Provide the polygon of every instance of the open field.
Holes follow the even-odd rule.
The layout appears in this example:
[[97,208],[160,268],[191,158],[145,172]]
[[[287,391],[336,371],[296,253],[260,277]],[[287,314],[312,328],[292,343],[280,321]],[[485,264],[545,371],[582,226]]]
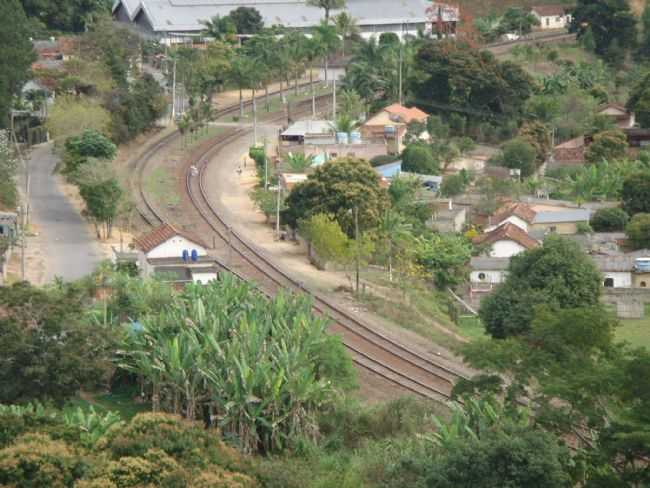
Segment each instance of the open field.
[[650,305],[646,305],[645,316],[643,319],[620,319],[621,325],[616,331],[616,339],[620,341],[626,341],[636,347],[645,347],[650,349]]

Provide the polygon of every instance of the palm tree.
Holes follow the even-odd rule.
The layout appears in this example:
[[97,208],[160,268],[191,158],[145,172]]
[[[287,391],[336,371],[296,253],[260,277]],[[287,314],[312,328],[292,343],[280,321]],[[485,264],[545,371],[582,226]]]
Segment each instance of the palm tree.
[[407,243],[412,241],[413,236],[411,232],[413,226],[407,223],[402,215],[388,208],[385,212],[378,229],[379,240],[384,243],[386,256],[389,281],[393,281],[393,260],[399,249]]
[[254,61],[247,55],[240,53],[235,56],[231,64],[229,75],[230,80],[236,85],[239,90],[239,95],[240,117],[244,117],[244,112],[243,89],[251,87],[252,77],[257,68]]
[[268,87],[272,80],[276,71],[275,66],[277,66],[279,57],[278,50],[278,43],[275,37],[267,32],[263,32],[249,40],[246,44],[246,50],[255,61],[265,90],[265,99],[266,111],[270,112],[269,94]]
[[204,37],[206,37],[225,42],[233,42],[236,38],[237,31],[234,22],[228,17],[223,17],[216,15],[210,20],[203,20],[199,22],[206,27],[203,32]]
[[346,12],[342,12],[334,18],[334,24],[336,28],[338,33],[342,39],[342,56],[345,56],[345,41],[351,37],[359,33],[360,30],[357,24],[355,19]]
[[325,21],[329,22],[330,15],[330,11],[334,9],[339,9],[344,8],[346,4],[346,0],[307,0],[307,4],[313,6],[323,9],[325,12]]
[[336,28],[325,21],[322,21],[318,26],[314,28],[313,34],[313,38],[319,47],[323,60],[325,84],[328,82],[328,63],[329,55],[337,49],[341,41],[340,40]]
[[284,162],[290,167],[292,171],[297,172],[303,172],[312,165],[314,161],[314,157],[310,155],[306,155],[303,153],[289,153],[285,158]]
[[352,132],[358,125],[357,121],[348,115],[346,114],[341,114],[336,120],[335,122],[331,124],[332,128],[337,132],[348,133]]
[[288,63],[287,75],[289,71],[294,74],[295,82],[294,87],[296,96],[298,92],[298,80],[304,69],[307,43],[308,39],[305,35],[297,31],[292,31],[283,38],[283,44]]

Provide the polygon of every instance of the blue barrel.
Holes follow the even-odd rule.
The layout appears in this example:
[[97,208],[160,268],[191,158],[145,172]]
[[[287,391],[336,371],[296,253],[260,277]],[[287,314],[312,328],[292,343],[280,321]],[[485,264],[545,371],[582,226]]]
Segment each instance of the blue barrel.
[[336,135],[336,140],[337,144],[348,144],[348,133],[344,132],[337,132]]
[[357,131],[355,131],[350,133],[350,143],[353,144],[361,144],[361,133]]

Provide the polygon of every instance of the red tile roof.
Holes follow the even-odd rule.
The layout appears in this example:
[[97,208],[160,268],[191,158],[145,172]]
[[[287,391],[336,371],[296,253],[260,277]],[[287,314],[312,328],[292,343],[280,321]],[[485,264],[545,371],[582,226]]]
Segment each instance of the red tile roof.
[[187,232],[178,230],[170,224],[166,223],[155,228],[148,233],[140,236],[135,239],[134,242],[135,247],[147,253],[176,236],[180,236],[202,247],[207,248],[203,241]]
[[530,9],[543,17],[552,16],[561,16],[565,15],[567,10],[572,8],[570,6],[562,5],[540,5],[538,6],[534,6]]
[[510,202],[497,210],[492,216],[492,223],[496,225],[502,222],[511,216],[516,216],[531,224],[536,214],[536,213],[529,205],[519,202]]
[[428,116],[426,113],[416,107],[407,108],[397,103],[395,103],[383,109],[387,112],[392,115],[397,116],[401,119],[401,121],[407,124],[413,121],[424,122],[427,120]]
[[539,242],[531,237],[530,235],[516,225],[508,222],[487,233],[478,236],[473,240],[477,244],[491,244],[498,241],[505,240],[511,240],[518,243],[527,249],[531,249],[538,246]]

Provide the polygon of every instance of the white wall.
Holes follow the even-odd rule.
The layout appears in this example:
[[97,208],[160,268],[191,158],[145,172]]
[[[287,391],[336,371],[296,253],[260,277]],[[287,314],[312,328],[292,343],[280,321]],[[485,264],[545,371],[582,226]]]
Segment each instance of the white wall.
[[492,257],[504,258],[508,258],[518,254],[526,250],[526,248],[515,241],[509,240],[500,240],[493,243],[491,248],[490,255]]
[[540,24],[539,28],[544,29],[556,29],[567,28],[571,20],[571,15],[553,16],[546,16],[540,17],[537,13],[533,12],[534,15],[540,20]]
[[470,282],[472,283],[497,284],[503,282],[505,278],[506,272],[504,271],[482,271],[471,271],[470,276]]
[[507,223],[511,223],[515,225],[526,232],[528,232],[528,223],[522,219],[513,215],[500,222],[495,222],[490,226],[485,229],[485,232],[489,232],[495,229],[501,225]]
[[630,288],[632,285],[632,276],[630,272],[603,272],[603,284],[606,278],[612,278],[614,281],[614,288]]
[[192,278],[194,283],[202,284],[204,285],[210,282],[218,279],[217,273],[213,272],[204,272],[192,270],[191,275],[192,273]]
[[152,250],[145,256],[149,259],[162,258],[181,258],[182,256],[183,250],[187,250],[191,255],[191,251],[195,249],[199,256],[206,256],[207,252],[204,248],[188,240],[181,236],[175,236]]

